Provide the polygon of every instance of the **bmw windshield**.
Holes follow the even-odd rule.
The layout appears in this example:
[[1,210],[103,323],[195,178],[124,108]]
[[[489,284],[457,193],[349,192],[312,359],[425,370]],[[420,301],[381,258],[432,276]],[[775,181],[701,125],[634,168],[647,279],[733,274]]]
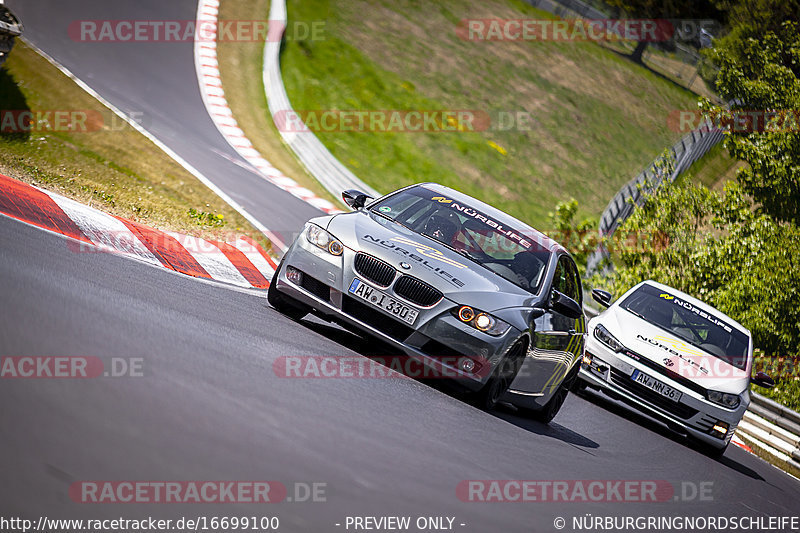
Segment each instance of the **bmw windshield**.
[[730,325],[725,321],[676,296],[650,285],[645,284],[628,296],[620,305],[624,309],[739,369],[746,369],[749,344],[749,337],[742,331]]
[[539,291],[543,281],[550,252],[528,235],[511,227],[507,224],[472,207],[443,196],[423,186],[416,186],[396,193],[370,207],[371,212],[395,222],[438,242],[473,261],[510,282],[535,294]]

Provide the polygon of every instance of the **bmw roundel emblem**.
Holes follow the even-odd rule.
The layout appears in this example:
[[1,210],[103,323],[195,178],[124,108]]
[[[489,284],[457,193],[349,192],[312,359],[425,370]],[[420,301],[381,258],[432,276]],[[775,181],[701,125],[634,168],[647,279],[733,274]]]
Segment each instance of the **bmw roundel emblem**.
[[407,270],[411,268],[411,265],[405,262],[401,262],[400,265],[403,269]]

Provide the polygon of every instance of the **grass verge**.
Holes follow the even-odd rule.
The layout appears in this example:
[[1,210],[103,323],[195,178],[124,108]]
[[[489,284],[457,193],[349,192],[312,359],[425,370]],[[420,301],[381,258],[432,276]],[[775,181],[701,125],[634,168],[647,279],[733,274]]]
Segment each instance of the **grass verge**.
[[[539,227],[548,227],[548,214],[558,202],[575,196],[581,207],[580,217],[598,215],[615,191],[680,136],[666,126],[670,111],[695,107],[695,95],[606,48],[587,42],[477,42],[460,39],[455,32],[460,20],[468,18],[553,18],[521,2],[506,0],[467,3],[450,0],[429,4],[408,0],[290,0],[288,7],[289,24],[324,21],[324,39],[287,39],[281,61],[284,82],[295,110],[480,110],[496,119],[489,131],[448,133],[346,132],[319,133],[320,138],[334,155],[363,180],[383,192],[414,182],[435,181],[472,194]],[[502,128],[497,120],[501,112],[526,113],[531,120],[522,127]]]
[[782,461],[756,444],[745,436],[737,434],[753,451],[754,454],[763,460],[799,479],[800,479],[800,470],[787,463]]
[[112,214],[165,230],[224,240],[233,233],[247,234],[269,249],[270,242],[237,212],[150,141],[116,116],[23,42],[18,42],[0,72],[0,101],[6,110],[53,111],[86,113],[90,119],[82,122],[79,117],[71,130],[53,120],[29,129],[8,127],[0,135],[0,173],[58,193]]
[[[253,145],[272,165],[307,189],[339,206],[344,206],[340,198],[332,196],[309,174],[287,146],[283,142],[269,112],[262,80],[262,68],[264,45],[263,41],[223,41],[218,43],[217,50],[220,73],[226,98],[239,126]],[[264,20],[268,18],[269,8],[269,0],[225,0],[220,4],[219,21]]]
[[702,157],[691,165],[682,176],[689,176],[692,181],[703,185],[710,189],[717,190],[721,190],[725,183],[729,181],[735,180],[737,171],[746,164],[742,161],[738,161],[732,158],[724,147],[722,141],[713,147]]

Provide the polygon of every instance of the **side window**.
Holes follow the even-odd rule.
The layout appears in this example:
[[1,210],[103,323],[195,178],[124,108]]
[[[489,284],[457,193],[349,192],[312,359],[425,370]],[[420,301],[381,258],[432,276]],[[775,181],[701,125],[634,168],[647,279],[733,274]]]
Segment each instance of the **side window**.
[[582,289],[579,275],[575,264],[571,259],[567,259],[569,270],[568,278],[570,287],[570,293],[567,294],[580,305],[582,306]]
[[553,282],[553,289],[567,295],[567,275],[563,258],[558,261],[554,275]]
[[558,261],[553,282],[553,288],[558,291],[575,300],[578,304],[582,304],[582,298],[580,281],[577,272],[577,270],[572,260],[567,256],[562,256]]

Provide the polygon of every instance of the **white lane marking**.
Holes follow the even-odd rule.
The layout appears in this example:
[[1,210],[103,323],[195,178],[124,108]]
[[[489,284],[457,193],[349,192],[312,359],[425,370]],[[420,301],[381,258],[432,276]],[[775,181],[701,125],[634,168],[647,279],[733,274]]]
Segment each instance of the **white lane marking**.
[[169,235],[176,239],[197,261],[214,279],[225,281],[241,286],[251,287],[251,285],[218,247],[206,240],[190,236],[172,232],[165,232]]
[[134,233],[130,231],[126,225],[117,219],[107,214],[57,194],[44,191],[43,192],[48,195],[98,248],[103,251],[133,255],[142,260],[158,265],[162,264],[149,250]]

